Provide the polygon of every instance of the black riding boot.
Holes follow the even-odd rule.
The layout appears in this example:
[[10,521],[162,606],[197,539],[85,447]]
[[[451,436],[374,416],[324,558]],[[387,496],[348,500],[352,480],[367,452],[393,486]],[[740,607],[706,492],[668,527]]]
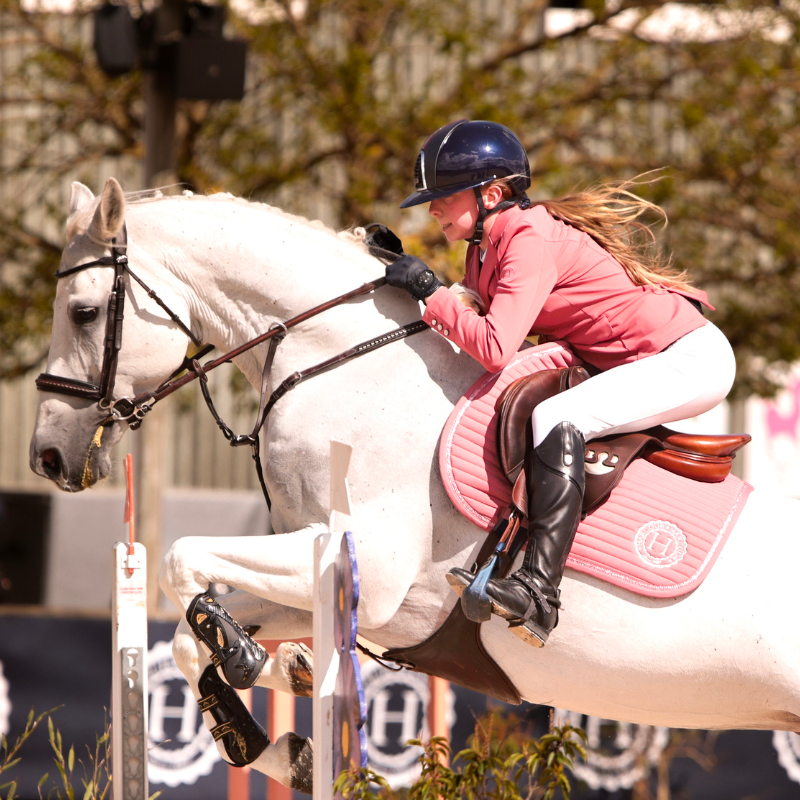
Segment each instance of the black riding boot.
[[585,482],[584,465],[584,437],[570,422],[562,422],[549,433],[539,446],[530,453],[528,465],[528,543],[522,567],[508,578],[489,580],[486,590],[493,603],[493,612],[509,620],[512,631],[529,644],[541,647],[558,622],[559,588],[569,551],[581,518]]

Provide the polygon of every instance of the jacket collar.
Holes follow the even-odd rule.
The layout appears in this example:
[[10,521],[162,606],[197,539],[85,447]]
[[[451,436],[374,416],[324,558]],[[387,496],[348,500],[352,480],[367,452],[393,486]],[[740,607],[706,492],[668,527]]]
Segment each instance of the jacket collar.
[[496,216],[490,232],[488,235],[489,245],[496,249],[505,229],[511,220],[520,214],[525,213],[517,205],[501,212]]

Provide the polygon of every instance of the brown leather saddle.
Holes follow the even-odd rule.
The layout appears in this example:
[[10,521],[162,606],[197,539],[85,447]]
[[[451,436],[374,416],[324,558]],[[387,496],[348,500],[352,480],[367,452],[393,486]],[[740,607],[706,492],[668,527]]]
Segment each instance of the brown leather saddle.
[[[748,434],[716,435],[695,435],[674,432],[660,425],[640,432],[613,435],[589,441],[585,450],[586,489],[583,510],[586,515],[602,504],[621,479],[626,467],[634,458],[643,458],[664,469],[687,478],[707,482],[722,482],[730,472],[735,454],[752,439]],[[591,377],[582,366],[541,371],[514,381],[500,395],[495,406],[498,414],[497,449],[501,467],[513,487],[512,504],[524,517],[527,511],[527,494],[523,467],[532,444],[531,413],[540,402],[577,385]]]

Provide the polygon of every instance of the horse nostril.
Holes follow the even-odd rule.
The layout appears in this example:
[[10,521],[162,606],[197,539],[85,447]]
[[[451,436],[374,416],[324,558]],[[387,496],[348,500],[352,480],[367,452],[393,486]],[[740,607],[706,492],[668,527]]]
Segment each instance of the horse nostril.
[[60,455],[57,450],[51,448],[44,451],[41,456],[42,467],[47,476],[53,480],[61,475],[62,469],[62,464]]

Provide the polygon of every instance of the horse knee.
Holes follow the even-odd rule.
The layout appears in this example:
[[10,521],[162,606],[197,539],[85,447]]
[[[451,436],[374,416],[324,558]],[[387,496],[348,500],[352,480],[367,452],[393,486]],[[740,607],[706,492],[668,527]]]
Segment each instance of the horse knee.
[[162,589],[169,599],[178,606],[179,610],[184,610],[188,600],[207,587],[201,586],[198,590],[196,565],[198,560],[198,554],[202,552],[202,547],[199,541],[201,537],[184,537],[174,542],[162,561],[159,573],[159,582]]

